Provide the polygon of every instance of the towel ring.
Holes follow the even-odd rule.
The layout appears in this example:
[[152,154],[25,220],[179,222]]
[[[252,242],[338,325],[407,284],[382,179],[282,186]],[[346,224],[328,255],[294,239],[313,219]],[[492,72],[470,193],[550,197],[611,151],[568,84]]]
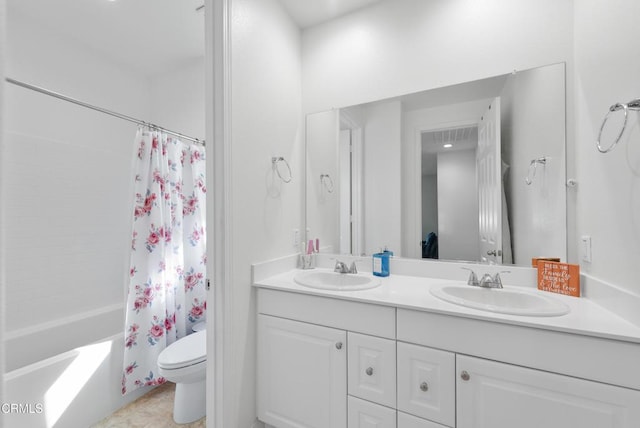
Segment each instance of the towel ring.
[[[536,175],[537,166],[538,164],[545,165],[546,165],[546,157],[542,157],[540,158],[531,160],[528,170],[528,173],[526,178],[525,176],[525,181],[527,185],[531,185]],[[533,167],[533,174],[531,173],[532,169]]]
[[321,174],[320,177],[321,184],[323,185],[328,192],[329,193],[333,193],[334,189],[334,184],[329,174]]
[[[272,168],[277,174],[280,179],[285,183],[289,183],[292,179],[292,172],[290,166],[286,160],[282,157],[272,157]],[[288,170],[288,178],[286,179],[282,176],[278,167],[278,162],[283,162],[286,166]]]
[[[620,140],[627,126],[628,114],[628,110],[640,110],[640,99],[636,99],[625,104],[617,103],[611,106],[604,118],[600,128],[598,138],[596,142],[597,148],[601,153],[607,153],[613,150]],[[609,118],[612,113],[619,110],[623,110],[624,114],[624,118],[622,126],[614,142],[607,148],[603,148],[601,144],[602,133]]]

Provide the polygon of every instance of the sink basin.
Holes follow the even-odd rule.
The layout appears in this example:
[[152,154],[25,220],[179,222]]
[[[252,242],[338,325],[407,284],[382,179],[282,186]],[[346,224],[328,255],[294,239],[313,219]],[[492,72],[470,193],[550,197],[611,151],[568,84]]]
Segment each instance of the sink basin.
[[368,274],[342,274],[326,270],[313,270],[296,273],[294,280],[297,284],[311,288],[328,290],[347,291],[353,291],[371,289],[381,285],[380,279]]
[[570,308],[562,302],[558,300],[535,291],[516,290],[512,288],[494,289],[465,285],[455,285],[447,284],[431,288],[431,294],[438,298],[451,303],[463,306],[486,311],[513,315],[530,316],[561,316],[570,312]]

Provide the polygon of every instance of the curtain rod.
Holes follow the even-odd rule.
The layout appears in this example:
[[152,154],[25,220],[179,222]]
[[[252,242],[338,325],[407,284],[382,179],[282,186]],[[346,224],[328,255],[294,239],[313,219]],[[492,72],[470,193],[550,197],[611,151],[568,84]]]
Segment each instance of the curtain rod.
[[147,122],[119,113],[95,106],[78,100],[37,86],[26,83],[8,77],[5,78],[6,82],[28,89],[47,95],[66,101],[100,112],[134,123],[156,129],[203,146],[205,145],[205,141],[163,128],[148,122]]

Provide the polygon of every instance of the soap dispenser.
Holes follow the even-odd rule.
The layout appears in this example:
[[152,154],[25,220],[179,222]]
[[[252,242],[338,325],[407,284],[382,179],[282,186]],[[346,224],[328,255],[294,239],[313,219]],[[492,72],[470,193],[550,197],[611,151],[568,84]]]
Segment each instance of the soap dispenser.
[[372,271],[373,275],[381,277],[386,277],[390,275],[389,266],[389,262],[390,252],[386,251],[380,251],[380,252],[373,254],[373,266]]

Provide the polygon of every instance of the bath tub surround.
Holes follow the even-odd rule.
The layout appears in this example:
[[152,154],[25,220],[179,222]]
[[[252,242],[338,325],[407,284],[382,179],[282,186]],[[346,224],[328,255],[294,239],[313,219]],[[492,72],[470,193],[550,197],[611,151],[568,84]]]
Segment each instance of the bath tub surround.
[[[587,280],[586,297],[550,296],[570,309],[565,315],[539,316],[504,314],[451,303],[434,296],[431,290],[449,283],[459,286],[469,274],[459,267],[471,267],[482,275],[500,267],[463,264],[416,264],[394,258],[392,272],[377,288],[355,291],[338,291],[306,287],[295,283],[295,256],[253,266],[254,282],[258,296],[258,418],[267,424],[282,428],[292,426],[293,420],[317,426],[352,427],[371,419],[385,427],[448,427],[467,428],[484,424],[495,428],[548,426],[631,427],[640,419],[640,370],[636,363],[640,357],[640,325],[633,319],[624,319],[625,311],[613,313],[607,309],[621,292]],[[502,278],[506,290],[524,291],[527,295],[551,296],[535,289],[535,268],[514,268]],[[331,268],[332,255],[318,257],[318,268]],[[497,294],[504,290],[479,290]],[[304,402],[314,402],[313,408],[305,407]]]

